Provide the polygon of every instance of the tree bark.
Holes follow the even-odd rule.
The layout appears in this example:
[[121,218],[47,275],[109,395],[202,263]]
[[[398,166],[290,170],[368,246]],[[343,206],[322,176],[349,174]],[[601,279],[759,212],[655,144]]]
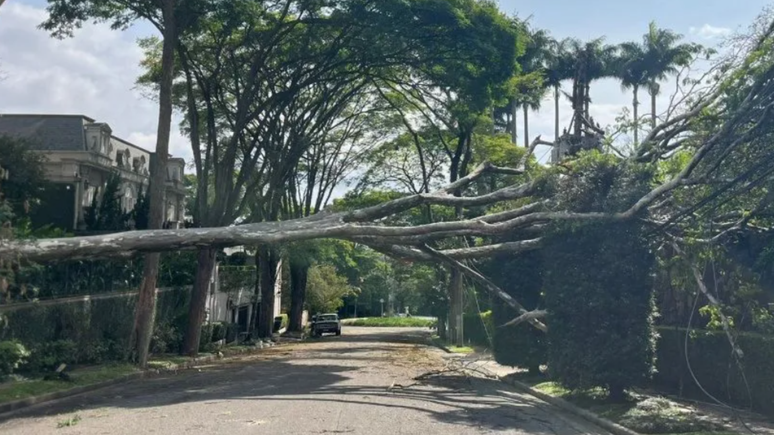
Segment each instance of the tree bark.
[[554,89],[554,94],[555,116],[555,129],[554,141],[557,141],[560,136],[560,126],[559,128],[560,120],[560,89],[558,85]]
[[273,332],[274,312],[275,297],[274,290],[274,286],[276,282],[276,271],[279,260],[279,255],[275,248],[268,246],[264,246],[258,249],[258,270],[261,295],[260,300],[260,315],[258,321],[257,335],[261,338],[270,338]]
[[[159,95],[159,112],[155,153],[155,164],[151,165],[150,200],[148,225],[149,229],[159,229],[163,227],[167,163],[168,159],[172,112],[172,90],[174,74],[174,54],[176,45],[177,33],[175,18],[175,0],[164,0],[162,6],[162,15],[164,24]],[[132,339],[139,364],[143,369],[147,366],[150,344],[154,323],[156,299],[156,287],[158,275],[160,254],[146,254],[144,261],[142,285],[139,290]]]
[[201,337],[201,328],[204,318],[206,304],[210,289],[210,282],[215,264],[216,250],[212,248],[204,248],[199,250],[197,258],[197,270],[189,308],[188,320],[182,353],[193,357],[197,356]]
[[518,144],[517,125],[517,110],[518,106],[515,99],[512,99],[511,104],[511,119],[512,121],[511,126],[512,144],[517,145]]
[[525,148],[529,148],[530,144],[529,139],[529,108],[527,104],[524,104],[523,107],[524,129],[524,144]]
[[634,146],[636,147],[638,144],[639,125],[638,112],[638,104],[639,106],[638,97],[638,86],[634,84],[633,89],[633,116],[634,138]]
[[306,291],[306,286],[308,274],[308,266],[304,264],[298,264],[291,261],[290,266],[290,281],[291,301],[288,331],[299,332],[303,331],[303,313]]

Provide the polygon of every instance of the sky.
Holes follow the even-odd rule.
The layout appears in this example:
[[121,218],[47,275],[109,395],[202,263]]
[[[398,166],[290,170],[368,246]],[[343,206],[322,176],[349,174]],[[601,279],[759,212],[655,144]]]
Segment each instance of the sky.
[[[85,25],[73,38],[62,40],[53,39],[37,27],[46,17],[44,0],[7,0],[0,9],[0,113],[55,113],[82,114],[110,124],[115,135],[153,151],[155,145],[158,112],[156,104],[142,96],[133,84],[140,71],[141,52],[136,44],[137,38],[155,34],[155,30],[147,24],[138,24],[126,31],[113,31],[104,25]],[[537,28],[547,28],[555,38],[573,37],[587,39],[604,36],[609,43],[640,39],[651,21],[684,35],[687,40],[714,46],[732,31],[745,29],[770,1],[758,0],[653,0],[640,2],[617,0],[500,0],[501,9],[506,13],[529,19]],[[631,104],[631,94],[623,92],[614,80],[605,80],[594,84],[591,90],[593,118],[602,125],[612,123],[621,110]],[[553,103],[546,99],[542,109],[530,114],[530,133],[551,140],[553,135]],[[171,153],[191,161],[190,143],[180,133],[176,123],[170,145]],[[567,125],[569,118],[569,106],[563,102],[559,112],[562,125]],[[538,150],[538,157],[544,156],[546,150]],[[662,96],[659,102],[662,106],[667,96]],[[642,102],[648,95],[641,95]]]

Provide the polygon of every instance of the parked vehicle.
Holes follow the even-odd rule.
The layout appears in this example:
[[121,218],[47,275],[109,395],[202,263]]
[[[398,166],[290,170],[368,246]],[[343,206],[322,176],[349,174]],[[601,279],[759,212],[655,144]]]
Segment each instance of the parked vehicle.
[[319,314],[313,317],[311,328],[311,336],[321,336],[326,333],[335,333],[335,335],[340,336],[341,334],[341,322],[337,313],[330,313],[326,314]]

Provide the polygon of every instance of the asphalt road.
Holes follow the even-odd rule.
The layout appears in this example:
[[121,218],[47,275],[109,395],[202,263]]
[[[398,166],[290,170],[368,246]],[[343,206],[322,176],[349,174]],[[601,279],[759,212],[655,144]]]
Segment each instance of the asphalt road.
[[448,374],[430,377],[420,382],[413,380],[415,376],[446,367],[448,356],[439,350],[422,344],[428,330],[399,328],[365,328],[345,327],[342,336],[274,347],[261,354],[220,363],[197,370],[170,374],[111,387],[18,412],[0,423],[0,434],[229,434],[423,434],[605,434],[601,429],[566,415],[549,405],[495,380]]

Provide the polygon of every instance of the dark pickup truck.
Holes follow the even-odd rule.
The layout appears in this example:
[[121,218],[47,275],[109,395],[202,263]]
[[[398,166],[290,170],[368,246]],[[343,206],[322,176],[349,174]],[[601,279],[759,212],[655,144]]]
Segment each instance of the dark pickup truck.
[[333,313],[329,314],[320,314],[313,317],[311,327],[311,336],[321,336],[325,333],[334,333],[338,336],[341,335],[341,323],[337,314]]

